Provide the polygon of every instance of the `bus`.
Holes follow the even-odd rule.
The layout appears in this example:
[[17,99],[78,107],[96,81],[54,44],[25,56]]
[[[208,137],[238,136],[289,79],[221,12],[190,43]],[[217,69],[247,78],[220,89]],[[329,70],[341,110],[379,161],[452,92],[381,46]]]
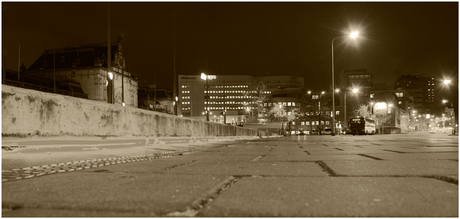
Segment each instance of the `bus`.
[[349,128],[351,132],[353,135],[357,134],[361,135],[364,134],[374,134],[376,131],[375,124],[374,120],[368,119],[361,116],[357,116],[352,118],[349,120]]

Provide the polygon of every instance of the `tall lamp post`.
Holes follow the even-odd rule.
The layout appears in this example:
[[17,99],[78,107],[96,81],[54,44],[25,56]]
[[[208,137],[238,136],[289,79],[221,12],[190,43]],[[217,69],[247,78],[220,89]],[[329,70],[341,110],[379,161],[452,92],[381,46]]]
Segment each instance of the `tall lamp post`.
[[[332,130],[331,135],[334,136],[335,136],[335,94],[334,96],[335,88],[335,82],[334,75],[335,77],[334,68],[334,40],[338,38],[344,37],[345,36],[341,36],[339,37],[335,37],[332,41],[331,45],[332,49],[332,88],[332,126]],[[354,38],[355,38],[358,36],[358,32],[354,32],[350,34],[349,37]]]
[[201,79],[206,80],[206,94],[205,98],[206,104],[206,121],[210,122],[209,121],[209,109],[208,105],[209,100],[208,85],[208,76],[206,74],[202,73],[201,74]]
[[326,91],[322,91],[320,95],[318,103],[319,115],[318,131],[318,135],[321,135],[321,99],[323,94],[324,96],[325,92]]

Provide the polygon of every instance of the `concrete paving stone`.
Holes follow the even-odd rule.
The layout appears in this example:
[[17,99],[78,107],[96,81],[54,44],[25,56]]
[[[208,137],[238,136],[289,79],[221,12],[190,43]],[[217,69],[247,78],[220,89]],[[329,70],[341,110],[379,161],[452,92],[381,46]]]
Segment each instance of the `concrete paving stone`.
[[386,147],[381,149],[384,150],[391,150],[401,152],[409,153],[434,152],[434,153],[439,152],[458,152],[458,148],[444,147],[410,147],[408,146],[396,147],[392,146],[394,147]]
[[406,153],[402,154],[396,153],[366,153],[364,154],[380,158],[384,160],[418,160],[416,159],[425,160],[458,160],[458,153]]
[[236,146],[230,145],[232,146],[225,147],[221,147],[209,148],[202,151],[205,152],[217,152],[221,153],[230,152],[234,153],[241,152],[248,152],[246,153],[265,151],[272,147],[270,146],[260,146],[262,145],[256,146]]
[[[365,149],[355,148],[347,148],[335,147],[334,150],[337,150],[342,152],[342,154],[364,154],[369,153],[388,154],[393,154],[396,152],[387,151],[380,149],[371,149],[363,148]],[[318,151],[313,151],[310,153],[314,154],[321,153]]]
[[325,161],[326,165],[333,170],[336,174],[343,175],[360,175],[364,176],[393,175],[409,176],[418,175],[451,175],[458,174],[458,161],[442,160],[398,160],[397,162],[384,160],[367,161],[361,160],[363,161]]
[[[8,206],[14,206],[25,209],[35,208],[46,209],[65,209],[79,211],[123,212],[140,213],[152,215],[163,215],[172,212],[186,210],[186,206],[192,202],[197,196],[206,192],[225,179],[225,176],[190,175],[172,175],[145,173],[79,172],[71,172],[73,173],[58,174],[6,183],[2,183],[2,208],[8,208]],[[12,211],[2,212],[4,217],[15,213]]]
[[231,150],[211,151],[199,151],[192,153],[186,156],[212,156],[216,157],[235,156],[257,156],[263,154],[268,153],[268,148],[264,150],[246,150],[248,151],[242,150]]
[[327,149],[323,150],[309,150],[307,147],[306,150],[307,151],[312,155],[349,155],[349,153],[339,150],[332,148]]
[[309,156],[306,152],[299,150],[300,151],[295,151],[280,153],[268,153],[259,161],[265,161],[263,162],[272,161],[282,161],[280,162],[287,161],[307,161]]
[[192,160],[206,160],[227,161],[237,161],[241,162],[246,161],[250,161],[257,157],[258,156],[262,155],[264,153],[259,152],[249,153],[213,153],[201,152],[197,152],[195,153],[194,153],[183,156],[183,159]]
[[247,177],[239,180],[212,202],[198,214],[198,216],[211,217],[250,217],[254,216],[261,217],[458,217],[458,186],[433,179],[402,177],[395,178],[385,177],[380,178],[342,177],[292,178],[259,177],[255,178]]
[[415,148],[413,149],[417,152],[451,152],[458,153],[458,147],[421,147],[419,148]]
[[280,162],[284,161],[291,162],[300,161],[298,162],[307,161],[317,161],[338,160],[372,160],[372,158],[362,156],[358,155],[308,155],[305,151],[304,153],[306,154],[302,155],[285,156],[283,155],[269,154],[264,157],[260,162],[268,162],[273,161]]
[[192,159],[183,159],[183,157],[175,156],[168,158],[156,159],[144,161],[125,163],[100,167],[83,170],[83,171],[88,172],[98,172],[102,171],[113,172],[122,173],[120,172],[141,173],[157,173],[162,171],[162,170],[182,165],[188,165],[186,164],[196,161]]
[[149,213],[143,212],[117,211],[113,209],[109,211],[97,210],[93,211],[85,210],[60,209],[34,208],[22,208],[18,209],[2,211],[2,215],[6,217],[149,217],[156,216]]
[[269,162],[251,161],[247,162],[231,161],[198,161],[184,166],[177,167],[166,172],[168,174],[191,174],[216,175],[216,174],[229,176],[234,175],[259,175],[282,176],[327,176],[328,174],[317,164],[313,162]]

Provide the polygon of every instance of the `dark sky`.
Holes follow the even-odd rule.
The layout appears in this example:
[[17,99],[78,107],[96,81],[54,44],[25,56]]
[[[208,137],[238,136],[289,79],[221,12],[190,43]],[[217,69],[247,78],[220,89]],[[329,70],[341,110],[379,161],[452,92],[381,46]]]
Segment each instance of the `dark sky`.
[[[440,77],[458,75],[458,2],[434,3],[360,2],[356,3],[304,2],[279,3],[273,2],[230,2],[200,3],[154,2],[120,3],[110,3],[111,15],[111,37],[114,42],[118,33],[124,33],[124,51],[130,71],[137,75],[141,84],[154,84],[155,73],[160,87],[173,88],[173,53],[174,19],[175,23],[176,60],[177,74],[199,74],[203,72],[211,74],[290,75],[305,77],[307,89],[328,89],[331,81],[331,42],[334,37],[343,36],[354,30],[360,31],[360,38],[351,41],[346,38],[336,39],[335,44],[335,58],[336,72],[352,68],[365,68],[374,75],[374,83],[386,83],[392,86],[399,75],[407,74]],[[21,45],[21,61],[28,67],[38,58],[45,49],[60,48],[67,46],[107,42],[107,2],[42,3],[34,2],[24,3],[2,2],[2,42],[3,64],[6,68],[16,70],[18,61],[18,46]]]

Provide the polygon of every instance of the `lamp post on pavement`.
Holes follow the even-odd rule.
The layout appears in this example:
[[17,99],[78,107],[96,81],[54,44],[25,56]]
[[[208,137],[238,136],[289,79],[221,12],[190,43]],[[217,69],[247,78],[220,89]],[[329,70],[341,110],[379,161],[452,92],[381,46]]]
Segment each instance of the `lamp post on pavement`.
[[[344,37],[345,36],[341,36],[339,37],[335,37],[332,41],[331,45],[332,49],[332,88],[332,112],[333,110],[332,117],[332,130],[331,135],[334,136],[335,134],[335,97],[334,93],[335,89],[335,81],[334,76],[335,78],[334,67],[334,40],[338,38]],[[358,32],[354,32],[350,34],[349,37],[354,38],[355,38],[358,36]]]
[[202,73],[201,74],[201,79],[206,80],[206,94],[205,98],[206,104],[206,121],[210,122],[209,121],[209,106],[208,108],[209,101],[208,84],[208,76],[206,74]]

